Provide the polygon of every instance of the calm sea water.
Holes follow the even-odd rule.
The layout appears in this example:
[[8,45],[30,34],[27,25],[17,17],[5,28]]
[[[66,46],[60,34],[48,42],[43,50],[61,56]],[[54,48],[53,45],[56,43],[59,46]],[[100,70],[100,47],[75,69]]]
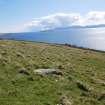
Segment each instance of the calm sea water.
[[84,47],[100,50],[104,50],[105,52],[105,28],[65,28],[63,29],[56,29],[51,31],[41,32],[25,33],[21,33],[9,34],[2,36],[3,38],[10,39],[22,40],[35,41],[44,42],[53,43],[57,43],[64,44],[66,43],[75,45]]

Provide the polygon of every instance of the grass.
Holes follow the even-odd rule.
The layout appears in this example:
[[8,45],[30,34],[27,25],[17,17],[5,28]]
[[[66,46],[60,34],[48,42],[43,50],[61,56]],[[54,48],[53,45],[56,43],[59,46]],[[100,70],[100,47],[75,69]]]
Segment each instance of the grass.
[[[105,105],[105,97],[104,97],[100,100],[97,99],[104,93],[105,93],[105,84],[104,86],[105,78],[105,53],[103,52],[96,52],[94,51],[77,48],[61,45],[57,45],[42,43],[32,42],[5,40],[1,40],[0,43],[0,105],[57,105],[62,95],[66,95],[70,101],[72,101],[73,105]],[[44,76],[44,77],[37,75],[33,73],[33,69],[34,70],[40,68],[56,68],[61,70],[63,74],[62,76]],[[19,73],[19,69],[20,70],[24,68],[29,74],[30,75],[26,75]],[[85,88],[89,91],[86,91],[82,88]],[[80,86],[79,87],[77,82],[79,82]]]

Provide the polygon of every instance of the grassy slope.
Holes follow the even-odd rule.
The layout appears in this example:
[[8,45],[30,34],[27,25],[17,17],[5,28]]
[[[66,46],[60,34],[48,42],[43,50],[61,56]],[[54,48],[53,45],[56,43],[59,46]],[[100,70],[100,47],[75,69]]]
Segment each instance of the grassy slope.
[[[105,99],[103,99],[99,101],[98,98],[102,93],[105,89],[105,85],[103,83],[105,80],[105,53],[95,52],[92,51],[75,48],[73,48],[65,46],[55,45],[40,43],[12,41],[0,41],[0,105],[56,105],[59,101],[60,97],[63,95],[67,95],[69,98],[73,103],[73,105],[105,105]],[[37,75],[33,74],[33,70],[37,69],[35,68],[59,68],[63,72],[63,76],[59,77],[49,76],[41,77]],[[87,92],[81,89],[77,86],[76,81],[80,81],[81,82],[87,87],[91,90]],[[25,68],[30,74],[29,76],[21,74],[18,72],[23,68]],[[33,81],[30,80],[30,77],[33,78]]]

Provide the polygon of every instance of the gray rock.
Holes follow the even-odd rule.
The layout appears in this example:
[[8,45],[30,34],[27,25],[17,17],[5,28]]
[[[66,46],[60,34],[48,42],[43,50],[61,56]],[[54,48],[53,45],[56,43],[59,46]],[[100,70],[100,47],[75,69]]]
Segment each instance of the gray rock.
[[19,57],[25,58],[23,54],[19,52],[18,52],[15,54]]
[[61,96],[60,103],[59,105],[71,105],[73,104],[69,101],[67,96],[63,96],[62,98]]
[[34,70],[35,75],[36,74],[43,75],[62,75],[62,72],[60,70],[56,69],[38,69]]
[[76,83],[79,89],[80,89],[84,91],[88,92],[92,90],[94,90],[82,82],[78,80],[77,79]]
[[2,51],[1,53],[2,55],[6,55],[8,53],[6,51]]
[[96,79],[92,78],[93,82],[97,84],[101,84],[101,85],[105,86],[105,81],[100,79]]
[[98,98],[99,101],[105,100],[105,92],[103,92],[103,94],[102,92]]
[[19,72],[20,74],[29,75],[29,74],[26,69],[22,68],[24,69],[19,70]]
[[0,53],[0,59],[2,59],[2,55]]

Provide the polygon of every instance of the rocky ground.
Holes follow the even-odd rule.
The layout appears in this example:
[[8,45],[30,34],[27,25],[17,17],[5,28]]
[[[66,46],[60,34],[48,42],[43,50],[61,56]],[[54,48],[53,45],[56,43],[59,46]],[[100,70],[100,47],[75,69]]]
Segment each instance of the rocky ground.
[[19,41],[14,41],[0,40],[0,105],[105,105],[105,53],[101,52],[97,52],[89,50],[77,48],[74,48],[69,46],[61,45],[57,45],[42,43],[31,42]]

